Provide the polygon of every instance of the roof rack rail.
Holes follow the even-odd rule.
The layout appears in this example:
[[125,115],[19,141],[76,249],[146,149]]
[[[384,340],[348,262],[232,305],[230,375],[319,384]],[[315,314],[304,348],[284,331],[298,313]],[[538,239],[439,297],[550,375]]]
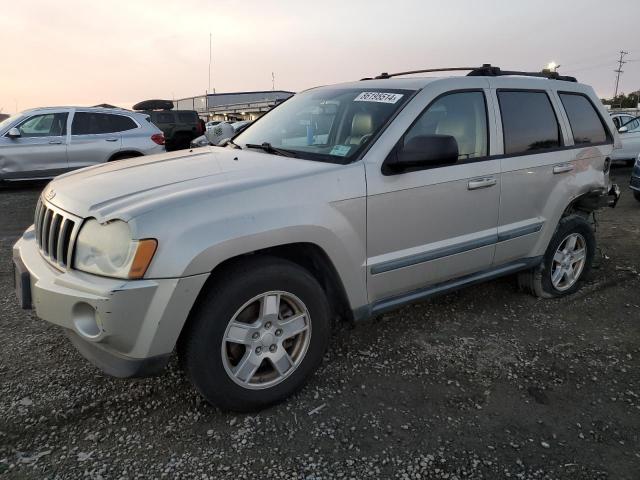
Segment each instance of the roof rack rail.
[[535,77],[574,82],[577,82],[576,77],[559,75],[557,72],[545,69],[540,72],[507,71],[491,65],[492,64],[484,64],[480,67],[463,67],[441,68],[424,69],[393,73],[384,72],[375,77],[369,77],[363,78],[360,80],[385,79],[400,76],[422,73],[442,72],[453,71],[469,71],[468,76],[493,76],[491,77],[514,75]]
[[394,73],[388,73],[384,72],[379,75],[375,77],[371,77],[363,78],[360,80],[382,79],[386,79],[394,77],[414,74],[421,73],[441,72],[452,71],[470,71],[477,70],[483,67],[453,67],[451,68],[443,68],[423,69],[411,71],[402,72]]
[[559,75],[558,72],[552,71],[548,69],[544,69],[540,72],[534,72],[514,71],[502,70],[498,67],[493,66],[489,64],[483,64],[482,67],[472,69],[466,76],[508,76],[513,75],[543,78],[573,82],[577,82],[576,77]]

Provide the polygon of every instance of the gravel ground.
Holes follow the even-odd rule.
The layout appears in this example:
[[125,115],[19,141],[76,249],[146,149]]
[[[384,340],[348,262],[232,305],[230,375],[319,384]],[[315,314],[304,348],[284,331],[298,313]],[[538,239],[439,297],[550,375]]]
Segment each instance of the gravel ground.
[[10,261],[12,243],[29,223],[40,186],[0,190],[0,478],[208,478],[213,479],[274,478],[327,479],[395,478],[640,479],[640,256],[640,207],[627,190],[629,170],[621,168],[613,172],[624,191],[619,207],[599,215],[597,267],[580,293],[561,300],[539,300],[518,291],[513,278],[505,278],[427,301],[352,327],[345,325],[337,332],[320,371],[301,392],[280,405],[252,415],[225,414],[204,403],[184,379],[174,359],[165,375],[144,380],[123,380],[106,377],[81,358],[59,330],[18,309],[14,298]]

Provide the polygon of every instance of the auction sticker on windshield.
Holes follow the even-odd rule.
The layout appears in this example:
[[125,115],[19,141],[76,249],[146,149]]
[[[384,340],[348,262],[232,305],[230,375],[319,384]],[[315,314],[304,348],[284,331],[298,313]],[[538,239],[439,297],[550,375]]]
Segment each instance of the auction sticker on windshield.
[[361,92],[353,101],[370,102],[387,103],[394,104],[398,102],[403,96],[403,94],[392,93],[378,92]]

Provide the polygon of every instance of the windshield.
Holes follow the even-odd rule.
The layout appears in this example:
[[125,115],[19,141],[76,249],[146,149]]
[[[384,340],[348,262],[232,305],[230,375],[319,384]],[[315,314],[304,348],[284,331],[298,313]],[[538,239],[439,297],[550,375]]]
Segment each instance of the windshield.
[[298,157],[313,160],[341,163],[347,163],[354,159],[365,146],[387,123],[392,116],[406,102],[413,92],[408,90],[367,88],[364,82],[363,87],[357,89],[335,88],[320,88],[298,94],[286,101],[234,138],[234,143],[244,148],[248,145],[261,145],[267,142],[272,147],[293,152]]
[[1,122],[0,123],[0,131],[4,130],[7,127],[15,122],[21,117],[23,116],[23,113],[19,113],[7,118]]

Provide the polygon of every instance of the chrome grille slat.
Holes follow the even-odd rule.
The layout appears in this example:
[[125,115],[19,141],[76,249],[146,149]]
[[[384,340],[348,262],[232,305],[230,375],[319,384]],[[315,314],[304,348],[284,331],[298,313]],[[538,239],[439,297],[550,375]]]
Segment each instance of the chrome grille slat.
[[35,236],[42,255],[47,260],[57,267],[63,269],[69,269],[74,244],[81,221],[82,220],[69,214],[53,206],[48,206],[41,198],[37,204],[34,216]]
[[61,224],[57,243],[56,256],[58,263],[62,265],[66,265],[66,261],[65,257],[66,251],[64,247],[66,233],[69,228],[71,223],[74,223],[70,220],[63,217]]
[[53,215],[53,210],[47,210],[44,217],[41,235],[41,247],[45,254],[48,255],[48,242],[49,230],[51,222],[51,219]]
[[57,247],[56,243],[58,239],[59,230],[61,217],[58,213],[54,213],[51,219],[49,229],[49,233],[47,241],[47,251],[50,257],[54,259],[57,251]]

